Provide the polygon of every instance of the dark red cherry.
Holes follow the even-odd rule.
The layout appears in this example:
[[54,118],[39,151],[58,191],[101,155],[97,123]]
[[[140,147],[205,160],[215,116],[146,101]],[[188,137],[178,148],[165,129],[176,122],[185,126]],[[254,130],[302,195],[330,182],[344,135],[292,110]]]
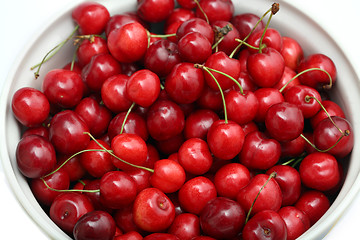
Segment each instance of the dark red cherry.
[[[234,11],[234,6],[232,2],[233,1],[223,0],[203,0],[199,2],[202,10],[202,12],[198,6],[196,9],[196,16],[203,19],[208,19],[210,23],[220,20],[226,21],[230,21],[233,15]],[[206,18],[205,16],[204,14],[206,14]]]
[[130,112],[127,117],[127,118],[124,124],[124,122],[127,112],[122,112],[118,114],[110,121],[110,123],[108,127],[108,134],[111,141],[116,135],[120,134],[123,125],[123,133],[126,133],[135,134],[139,136],[145,141],[148,139],[149,135],[148,129],[147,128],[145,119],[138,114],[134,112]]
[[301,236],[302,234],[310,228],[310,221],[308,216],[303,212],[295,207],[291,206],[281,208],[278,212],[278,213],[284,221],[286,226],[287,232],[287,239],[290,240],[294,240]]
[[212,23],[212,26],[214,30],[216,38],[215,41],[220,39],[222,35],[220,32],[220,29],[226,27],[230,28],[231,30],[224,36],[223,37],[219,44],[218,44],[216,49],[219,51],[222,51],[229,55],[232,53],[239,43],[234,39],[240,39],[240,35],[238,31],[233,25],[231,22],[227,21],[216,21]]
[[197,236],[200,236],[201,232],[200,227],[200,221],[198,216],[194,214],[188,213],[184,213],[177,215],[174,220],[168,231],[168,233],[175,235],[181,239],[192,239]]
[[133,22],[138,22],[144,26],[144,27],[148,27],[148,25],[137,16],[135,12],[127,12],[125,13],[112,15],[106,25],[105,32],[106,36],[108,36],[112,30],[119,28],[128,23]]
[[[243,40],[252,30],[260,19],[258,16],[252,13],[241,13],[243,14],[239,14],[232,17],[231,22],[238,31],[240,35],[240,39]],[[260,21],[260,22],[254,31],[257,31],[262,29],[266,26],[265,25],[263,21]]]
[[256,115],[254,120],[257,122],[263,122],[268,109],[273,105],[282,102],[284,102],[284,98],[282,94],[280,93],[278,89],[272,88],[259,88],[259,89],[254,92],[254,93],[258,100],[259,104],[257,115]]
[[139,0],[137,4],[137,15],[142,19],[147,22],[154,23],[163,21],[168,18],[174,9],[175,5],[175,1],[173,0]]
[[[324,108],[325,108],[327,112],[331,117],[333,116],[337,116],[343,118],[345,118],[345,115],[341,107],[336,103],[330,100],[325,100],[321,102]],[[310,122],[313,129],[315,129],[319,122],[320,122],[324,119],[329,117],[328,116],[322,108],[317,114],[310,119]]]
[[212,48],[211,43],[205,36],[198,32],[190,32],[185,35],[181,37],[178,41],[179,52],[180,56],[183,60],[184,61],[194,63],[201,63],[205,62],[212,53]]
[[211,25],[204,20],[200,18],[192,18],[182,23],[178,28],[176,34],[178,39],[182,38],[182,37],[191,32],[197,32],[201,34],[206,37],[209,41],[211,45],[213,44],[214,40],[214,33],[212,28]]
[[184,131],[184,135],[186,139],[195,138],[199,138],[205,140],[207,135],[208,130],[215,121],[219,120],[219,116],[214,112],[210,110],[204,109],[201,109],[194,111],[186,118],[185,123]]
[[[192,10],[182,7],[178,8],[175,8],[167,19],[166,18],[165,26],[168,26],[176,22],[180,22],[181,23],[193,18],[195,18],[195,14]],[[178,0],[177,2],[180,4]]]

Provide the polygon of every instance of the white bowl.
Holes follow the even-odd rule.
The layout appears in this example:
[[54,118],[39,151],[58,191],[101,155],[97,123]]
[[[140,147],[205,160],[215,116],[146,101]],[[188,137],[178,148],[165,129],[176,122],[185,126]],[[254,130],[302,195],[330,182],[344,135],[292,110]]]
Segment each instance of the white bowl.
[[[61,13],[55,16],[31,42],[24,49],[9,74],[3,90],[0,103],[0,154],[5,174],[12,189],[18,200],[37,225],[50,237],[54,239],[69,239],[69,236],[63,233],[50,219],[37,202],[32,193],[26,180],[18,170],[16,165],[15,150],[21,134],[20,126],[13,116],[10,105],[12,96],[17,89],[26,86],[30,86],[40,89],[42,78],[46,72],[52,69],[61,67],[70,61],[74,47],[68,43],[54,58],[43,66],[38,80],[34,80],[33,72],[28,69],[40,60],[48,50],[64,39],[74,29],[74,24],[71,18],[71,11],[80,1],[76,1],[71,4]],[[355,141],[354,149],[352,153],[345,181],[340,193],[324,216],[304,234],[299,239],[322,239],[337,221],[352,201],[360,189],[360,180],[359,143],[360,129],[359,124],[360,114],[358,110],[360,103],[360,93],[359,78],[348,58],[330,35],[312,19],[292,5],[286,2],[280,1],[281,9],[272,20],[271,26],[279,30],[283,34],[297,39],[305,50],[305,54],[316,53],[323,53],[331,57],[337,66],[338,78],[333,96],[343,108],[347,117],[353,126]],[[260,15],[270,7],[271,2],[262,0],[252,0],[250,5],[244,1],[233,1],[237,11],[254,13]],[[136,5],[136,0],[109,0],[100,2],[109,9],[111,14],[119,13],[134,10]]]

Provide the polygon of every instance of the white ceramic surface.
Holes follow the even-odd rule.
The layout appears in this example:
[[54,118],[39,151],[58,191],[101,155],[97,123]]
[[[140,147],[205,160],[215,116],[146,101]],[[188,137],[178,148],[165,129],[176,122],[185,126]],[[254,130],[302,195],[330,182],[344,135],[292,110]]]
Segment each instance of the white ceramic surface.
[[[40,226],[43,232],[49,237],[57,239],[67,238],[49,219],[36,202],[25,180],[17,170],[14,155],[15,150],[20,134],[19,127],[12,115],[10,105],[11,97],[15,90],[25,85],[39,87],[42,79],[33,80],[33,72],[29,70],[30,66],[39,61],[45,52],[67,36],[74,27],[70,17],[70,11],[79,1],[69,1],[69,5],[62,11],[55,15],[40,29],[32,40],[28,40],[20,55],[16,60],[3,86],[4,91],[1,97],[0,114],[0,151],[4,172],[10,186],[18,200],[36,224]],[[332,57],[338,69],[339,78],[337,84],[337,99],[345,107],[345,111],[354,128],[355,140],[355,148],[352,155],[352,159],[348,175],[341,193],[325,216],[304,235],[302,239],[321,239],[341,216],[357,194],[360,184],[358,174],[360,170],[360,162],[356,161],[359,157],[359,115],[357,108],[360,102],[359,95],[360,88],[358,76],[354,70],[354,67],[337,43],[313,20],[305,15],[292,5],[282,1],[281,10],[273,19],[271,26],[280,29],[282,34],[297,38],[307,53],[322,52]],[[69,53],[74,49],[70,44],[64,50],[42,68],[41,77],[49,70],[55,67],[60,67],[69,61],[72,55]],[[251,6],[239,1],[234,1],[241,12],[253,12],[261,15],[273,2],[261,0],[253,0]],[[135,6],[135,1],[120,1],[110,0],[100,2],[107,6],[112,13],[129,10]],[[297,1],[287,1],[294,5]],[[126,2],[132,2],[129,6]]]

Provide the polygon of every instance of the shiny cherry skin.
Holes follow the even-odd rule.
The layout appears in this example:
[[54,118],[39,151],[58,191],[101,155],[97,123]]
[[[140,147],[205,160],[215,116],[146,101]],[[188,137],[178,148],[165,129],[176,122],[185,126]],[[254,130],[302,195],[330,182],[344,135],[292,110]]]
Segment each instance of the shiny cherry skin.
[[87,98],[83,98],[76,107],[74,111],[78,114],[87,125],[89,128],[90,132],[94,137],[98,137],[103,135],[107,130],[109,124],[112,118],[112,114],[111,111],[104,106],[98,103],[94,98],[88,97]]
[[[147,146],[144,140],[139,136],[135,134],[125,133],[116,135],[111,142],[111,147],[115,155],[124,161],[125,161],[134,165],[142,166],[145,162],[147,158]],[[124,170],[133,169],[134,167],[130,165],[115,158],[111,158],[113,159],[113,164],[118,168]]]
[[267,130],[272,137],[280,142],[285,141],[290,141],[300,136],[303,131],[304,127],[304,118],[302,112],[299,107],[293,104],[286,102],[281,102],[283,103],[278,103],[271,106],[268,110],[265,117],[265,123]]
[[[326,55],[318,53],[320,54],[313,54],[306,57],[300,62],[297,71],[301,72],[307,69],[314,68],[319,68],[329,73],[332,79],[332,84],[336,83],[337,72],[336,67],[333,61]],[[330,79],[326,73],[318,70],[313,70],[315,71],[310,71],[303,74],[299,76],[299,79],[302,84],[312,87],[316,89],[330,83]]]
[[81,100],[83,96],[84,92],[84,85],[81,76],[77,73],[69,70],[61,69],[55,69],[48,72],[45,76],[42,85],[42,90],[45,95],[48,99],[50,103],[54,104],[62,108],[71,108],[77,105]]
[[144,57],[144,63],[145,67],[155,73],[160,77],[164,77],[167,76],[175,65],[181,62],[181,58],[179,52],[178,45],[166,39],[161,39],[156,41],[150,45]]
[[243,129],[245,136],[245,137],[250,133],[254,131],[258,131],[259,129],[259,128],[255,122],[253,121],[250,122],[246,124],[242,124],[241,126]]
[[[321,150],[325,150],[333,146],[335,146],[326,153],[331,154],[337,158],[342,158],[348,155],[352,151],[354,144],[354,136],[352,126],[349,121],[345,119],[340,117],[334,116],[332,119],[336,126],[331,122],[329,118],[326,118],[319,123],[315,129],[313,134],[314,138],[314,143],[317,148]],[[347,133],[337,144],[337,142],[342,135],[338,129],[338,128]]]
[[[240,39],[244,39],[252,30],[260,19],[258,16],[252,13],[241,13],[243,14],[234,15],[231,20],[231,22],[238,31],[240,35]],[[254,31],[255,32],[264,28],[265,26],[264,22],[262,21],[261,21]]]
[[84,167],[82,165],[80,161],[80,155],[73,157],[69,160],[70,156],[66,155],[58,155],[57,158],[57,166],[63,165],[62,164],[66,161],[67,161],[66,164],[61,167],[67,174],[69,177],[70,181],[77,181],[83,178],[87,172],[86,171]]
[[54,168],[56,164],[56,153],[54,148],[52,144],[46,139],[40,136],[36,135],[30,135],[21,139],[18,143],[16,149],[16,161],[18,168],[23,175],[29,178],[39,178],[51,172]]
[[336,158],[330,154],[326,153],[316,152],[308,155],[304,158],[300,164],[299,171],[301,178],[302,183],[309,188],[321,191],[327,191],[332,189],[337,186],[340,181],[341,174],[340,173],[338,164]]
[[182,167],[183,166],[186,172],[196,175],[201,175],[208,172],[213,162],[213,158],[210,151],[207,142],[199,138],[190,138],[183,143],[180,148],[178,152],[178,160]]
[[[266,46],[274,49],[280,53],[283,47],[283,41],[282,37],[279,32],[279,31],[273,28],[267,28],[261,44],[265,44]],[[250,45],[255,47],[259,47],[261,37],[262,37],[264,29],[255,32],[249,37],[247,41]],[[257,50],[249,48],[250,51],[255,53]]]
[[102,204],[109,208],[114,209],[118,209],[131,204],[135,200],[137,193],[137,186],[135,182],[126,172],[120,171],[109,171],[102,176],[100,180],[100,200]]
[[119,113],[123,111],[127,111],[131,105],[133,103],[129,99],[126,93],[126,84],[129,78],[130,77],[124,74],[118,74],[113,76],[106,79],[103,84],[101,88],[101,94],[102,100],[105,106],[114,113]]
[[95,34],[101,34],[104,30],[107,23],[110,18],[110,14],[106,7],[99,3],[93,2],[85,2],[80,4],[71,12],[73,20],[79,25],[79,30],[80,34],[84,35]]
[[202,70],[194,67],[194,64],[184,62],[178,64],[173,67],[170,73],[166,78],[165,83],[165,89],[170,98],[174,101],[179,104],[187,104],[195,102],[200,96],[203,90],[204,86],[204,76]]
[[123,73],[121,66],[115,58],[111,55],[107,53],[102,53],[104,54],[99,54],[92,57],[90,62],[82,69],[82,78],[88,88],[93,91],[100,91],[103,84],[106,79],[114,75]]
[[284,102],[284,98],[280,91],[279,90],[274,88],[258,88],[254,93],[258,100],[259,104],[258,110],[254,120],[257,122],[264,122],[265,120],[265,116],[269,107],[277,103]]
[[[345,118],[345,115],[341,107],[336,103],[330,100],[325,100],[321,102],[323,106],[324,107],[330,116],[339,116],[337,117]],[[323,119],[328,118],[328,117],[324,110],[320,110],[317,114],[310,119],[310,123],[312,127],[312,129],[315,129],[318,123],[322,121]]]
[[299,64],[302,60],[304,57],[303,49],[296,39],[290,37],[284,36],[282,38],[283,46],[281,51],[279,52],[281,53],[283,57],[285,62],[285,66],[286,66],[295,71],[297,70]]
[[39,126],[47,119],[50,112],[50,104],[45,94],[35,88],[25,87],[17,90],[14,94],[12,98],[11,105],[12,110],[16,119],[23,125],[29,127]]
[[89,239],[100,240],[112,240],[114,237],[116,229],[116,225],[114,220],[112,216],[107,212],[97,210],[99,211],[95,211],[89,212],[83,215],[74,226],[73,235],[76,240],[84,240]]
[[218,195],[224,197],[235,200],[240,189],[246,186],[250,181],[250,173],[248,169],[244,165],[237,163],[229,163],[220,168],[215,174],[214,178],[214,182]]
[[229,160],[233,158],[240,153],[244,143],[245,135],[240,125],[232,121],[228,121],[226,124],[224,120],[218,120],[210,127],[207,136],[207,140],[209,148],[212,154],[217,158],[225,160]]
[[93,36],[93,38],[89,39],[86,38],[81,40],[81,42],[78,47],[76,53],[78,64],[83,67],[84,66],[88,64],[93,56],[98,54],[107,53],[109,52],[107,47],[107,43],[106,40],[98,36]]
[[226,21],[230,21],[233,15],[234,11],[234,6],[232,2],[233,1],[223,0],[201,0],[200,5],[201,9],[202,7],[203,13],[198,6],[196,9],[196,16],[200,18],[205,19],[204,13],[206,14],[208,21],[209,19],[210,24],[216,21],[221,20]]
[[267,46],[266,48],[262,50],[262,53],[255,53],[249,56],[247,62],[247,70],[252,78],[255,84],[261,87],[272,87],[279,82],[283,74],[285,66],[284,60],[281,54],[276,50]]
[[[240,190],[237,196],[237,200],[247,213],[249,211],[254,201],[255,203],[252,208],[251,212],[251,216],[254,216],[255,214],[265,210],[270,210],[277,211],[281,208],[282,200],[282,193],[280,188],[278,184],[274,178],[272,178],[268,181],[270,175],[264,174],[258,174],[251,179],[249,184]],[[259,195],[258,194],[262,187],[263,187]],[[255,199],[257,195],[259,196],[257,198],[255,202]],[[265,185],[266,181],[268,183]]]
[[[115,166],[113,164],[112,158],[113,158],[109,153],[102,151],[89,151],[82,153],[80,156],[80,160],[81,164],[92,177],[98,178],[102,177],[107,172],[115,170]],[[85,149],[88,150],[103,150],[103,147],[106,149],[110,150],[110,146],[105,142],[103,140],[97,139],[97,143],[93,140],[91,140]],[[100,143],[102,146],[99,146]]]
[[48,127],[43,126],[39,126],[37,127],[31,127],[26,129],[22,134],[21,138],[31,135],[38,135],[43,137],[48,140],[49,140],[49,131]]
[[[251,91],[253,92],[259,88],[254,84],[254,83],[248,73],[242,69],[242,67],[241,66],[241,71],[239,76],[237,80],[241,86],[244,92],[245,91]],[[238,86],[234,86],[236,90],[238,87]]]
[[80,218],[83,215],[94,210],[94,208],[90,200],[84,195],[80,193],[72,192],[63,193],[56,197],[51,205],[49,212],[50,217],[65,233],[71,234],[73,231],[75,225]]
[[180,56],[184,61],[194,63],[201,63],[205,62],[212,53],[212,48],[211,44],[207,38],[205,36],[198,32],[189,32],[178,40],[178,44]]
[[[231,30],[225,35],[217,46],[218,51],[222,51],[229,55],[232,53],[239,43],[234,39],[240,39],[240,35],[238,31],[233,25],[231,22],[227,21],[216,21],[212,23],[213,30],[214,28],[215,35],[219,35],[222,36],[219,30],[227,26],[231,28]],[[217,40],[219,39],[214,39]]]
[[[283,75],[278,83],[273,86],[273,88],[275,88],[281,90],[281,94],[282,93],[285,95],[288,90],[294,86],[300,85],[300,80],[299,82],[298,78],[292,79],[295,77],[296,73],[295,71],[286,66],[285,66],[284,70]],[[283,90],[282,88],[286,85],[286,86]]]
[[137,193],[138,193],[144,189],[149,187],[151,186],[150,181],[151,172],[150,171],[138,168],[134,168],[130,170],[127,170],[126,173],[135,181],[136,185]]
[[[238,79],[240,72],[240,64],[238,60],[231,58],[223,52],[220,51],[212,54],[206,61],[204,65],[209,68],[214,69],[227,74],[234,78],[234,79]],[[231,87],[235,84],[230,78],[219,73],[211,72],[214,77],[215,77],[221,88],[223,90],[229,89]],[[211,76],[206,72],[204,74],[205,80],[209,87],[215,91],[219,91],[219,87]]]
[[84,132],[89,132],[89,129],[85,122],[82,120],[78,114],[71,110],[66,110],[56,114],[52,119],[50,123],[49,132],[49,137],[56,150],[60,153],[67,154],[72,154],[86,148],[91,138]]
[[192,9],[196,7],[196,2],[192,0],[177,0],[178,4],[183,8],[188,9]]
[[276,172],[276,174],[275,178],[274,178],[280,187],[282,192],[282,206],[286,206],[293,205],[298,199],[300,197],[302,185],[301,184],[301,180],[299,172],[294,168],[290,166],[286,165],[275,165],[266,171],[266,174],[271,174],[272,172]]
[[127,12],[125,13],[112,15],[107,23],[105,28],[105,32],[106,36],[108,36],[112,30],[119,28],[128,23],[133,22],[138,22],[144,26],[144,27],[148,27],[148,25],[143,21],[133,12]]
[[303,193],[295,204],[294,206],[305,213],[309,218],[310,222],[310,226],[311,226],[321,218],[324,214],[330,207],[330,202],[326,195],[323,193],[319,191],[315,190],[308,190]]
[[300,136],[295,139],[290,141],[285,142],[281,142],[281,157],[295,157],[299,156],[303,153],[305,152],[305,146],[308,145],[305,140],[302,136]]
[[154,171],[150,178],[150,182],[152,186],[160,190],[165,193],[170,193],[175,192],[181,188],[184,183],[186,179],[185,170],[180,164],[175,161],[167,159],[163,159],[155,162],[154,165]]
[[175,8],[171,13],[169,17],[166,19],[165,26],[168,26],[174,23],[175,22],[179,22],[181,23],[193,18],[195,18],[195,13],[191,10],[186,8],[180,7],[179,8]]
[[253,120],[257,114],[258,108],[258,100],[254,93],[250,91],[245,91],[242,95],[239,91],[231,90],[225,93],[225,101],[227,110],[228,118],[233,121],[239,124],[245,124]]
[[214,41],[214,33],[212,28],[211,25],[204,20],[200,18],[192,18],[182,23],[178,28],[176,34],[178,39],[182,38],[182,37],[191,32],[197,32],[201,34],[207,38],[211,44],[212,45]]
[[168,100],[157,100],[150,108],[147,115],[146,123],[150,136],[156,140],[165,140],[180,134],[183,130],[185,123],[185,117],[183,112],[179,105],[172,101]]
[[228,198],[222,197],[218,197],[211,200],[205,205],[200,215],[200,224],[202,229],[206,235],[213,237],[217,239],[230,239],[238,235],[238,234],[244,226],[246,214],[241,205],[237,202]]
[[160,79],[155,73],[151,71],[146,69],[139,70],[131,75],[126,84],[126,92],[128,99],[143,107],[148,107],[153,104],[158,97],[160,93]]
[[166,229],[171,225],[175,217],[175,209],[173,204],[169,198],[161,191],[155,188],[147,188],[140,192],[137,196],[134,202],[133,209],[133,215],[135,224],[145,231],[154,232],[164,231]]
[[287,232],[286,225],[284,221],[281,217],[276,211],[269,210],[265,210],[258,213],[249,220],[245,225],[242,232],[243,239],[266,239],[287,240]]
[[279,142],[274,139],[269,138],[263,133],[259,131],[254,131],[247,134],[245,138],[242,150],[239,155],[239,162],[245,166],[250,169],[265,170],[273,166],[277,163],[280,158],[281,152],[281,147]]
[[139,0],[137,4],[137,15],[142,19],[147,22],[154,23],[163,21],[169,17],[173,10],[175,6],[175,1],[173,0]]
[[125,233],[132,232],[136,232],[140,234],[144,234],[144,231],[139,228],[134,222],[133,213],[133,205],[128,205],[130,206],[126,206],[120,209],[115,210],[113,216],[117,226],[119,226],[120,230],[121,230]]
[[134,21],[136,22],[131,22],[124,25],[119,28],[114,29],[109,33],[107,41],[108,47],[110,52],[114,57],[116,59],[120,62],[126,63],[130,63],[138,61],[142,59],[145,54],[147,50],[148,44],[148,40],[147,31],[141,23]]
[[199,138],[205,140],[207,135],[208,130],[215,121],[219,120],[219,117],[214,111],[206,109],[199,109],[195,111],[194,111],[186,118],[185,123],[184,131],[184,135],[186,139],[195,138]]
[[178,193],[178,198],[181,208],[190,213],[196,214],[200,214],[202,210],[208,201],[217,197],[217,194],[215,186],[212,181],[207,178],[203,176],[199,176],[194,178],[193,178],[184,183],[184,184],[180,189]]
[[199,108],[208,109],[216,112],[220,112],[223,107],[223,104],[220,91],[217,89],[218,90],[214,90],[211,88],[206,84],[205,84],[202,92],[196,102]]
[[114,239],[115,240],[143,240],[143,238],[141,234],[135,231],[129,231],[131,232],[127,232],[121,235],[117,235],[116,237],[116,233]]
[[200,227],[200,221],[198,216],[194,214],[190,213],[184,213],[177,215],[174,220],[167,232],[185,240],[190,240],[197,236],[200,236],[201,232]]
[[185,140],[183,134],[181,133],[174,136],[164,140],[159,140],[155,142],[155,145],[159,152],[166,155],[169,155],[177,152]]
[[306,214],[295,207],[291,206],[281,208],[278,212],[278,213],[284,221],[286,226],[287,232],[287,239],[290,240],[294,240],[296,239],[306,231],[310,228],[310,222],[309,218]]

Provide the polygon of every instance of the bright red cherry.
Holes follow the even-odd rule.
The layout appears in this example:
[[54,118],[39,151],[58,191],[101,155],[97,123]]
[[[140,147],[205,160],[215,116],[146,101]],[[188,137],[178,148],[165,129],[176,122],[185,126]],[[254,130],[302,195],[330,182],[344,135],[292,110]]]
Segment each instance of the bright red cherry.
[[286,226],[287,232],[287,239],[290,240],[294,240],[296,239],[306,231],[310,228],[310,221],[308,216],[303,212],[295,207],[291,206],[281,208],[278,212],[278,213],[284,221]]
[[183,213],[178,215],[177,215],[174,220],[168,231],[168,233],[173,234],[182,239],[186,240],[190,240],[197,236],[200,236],[200,223],[199,218],[197,215],[189,213]]
[[137,15],[142,19],[147,22],[156,23],[156,22],[160,22],[168,18],[172,12],[175,6],[175,1],[173,0],[140,0],[138,1],[137,10]]
[[[266,46],[267,47],[275,49],[276,51],[280,53],[283,47],[283,41],[282,37],[278,31],[276,29],[272,28],[267,28],[264,36],[262,40],[262,44],[265,44]],[[247,43],[248,43],[252,46],[256,47],[262,47],[260,46],[259,46],[260,42],[261,37],[262,39],[264,29],[252,33],[253,34],[248,38]],[[252,52],[256,52],[256,50],[250,48],[248,49]]]
[[[231,22],[238,31],[240,35],[240,39],[243,40],[252,30],[260,19],[257,15],[250,13],[241,13],[243,14],[234,15],[231,20]],[[254,31],[254,32],[262,29],[266,26],[262,20],[258,25]]]
[[[343,111],[340,106],[336,103],[330,100],[326,100],[322,101],[323,108],[325,108],[327,112],[331,117],[333,116],[337,116],[343,118],[345,118],[345,115]],[[321,109],[317,114],[310,119],[310,123],[313,129],[315,129],[318,123],[322,121],[323,119],[328,118],[328,117],[324,110]]]
[[215,121],[219,120],[219,116],[214,112],[210,110],[204,109],[201,109],[194,111],[186,118],[185,123],[184,131],[184,135],[186,139],[195,138],[199,138],[205,140],[206,140],[208,130]]
[[[203,11],[202,12],[198,6],[196,9],[196,16],[203,19],[207,19],[209,20],[210,24],[216,21],[221,20],[226,21],[230,21],[233,15],[234,11],[234,6],[232,2],[233,1],[223,0],[201,0],[203,1],[199,1],[201,7]],[[205,18],[204,12],[206,14],[207,18]]]
[[286,66],[295,71],[297,70],[299,64],[302,60],[304,56],[303,50],[299,43],[294,38],[286,37],[288,36],[283,36],[282,38],[283,42],[283,46],[281,52],[285,62],[285,66]]
[[254,93],[258,100],[259,104],[258,111],[256,115],[254,120],[257,122],[264,122],[267,111],[272,105],[282,102],[284,102],[284,98],[282,94],[280,93],[278,89],[272,88],[258,88]]
[[227,110],[228,118],[233,121],[239,124],[245,124],[253,120],[257,114],[258,108],[259,103],[257,98],[252,91],[244,91],[243,95],[239,91],[231,90],[225,93],[225,101]]
[[182,23],[178,28],[176,34],[178,39],[182,38],[182,37],[191,32],[197,32],[201,34],[207,38],[211,44],[212,45],[214,41],[214,33],[212,28],[211,25],[204,20],[200,18],[192,18]]
[[212,53],[212,48],[211,43],[205,36],[198,32],[189,32],[178,40],[178,44],[180,56],[184,61],[194,63],[201,63],[205,62]]
[[81,39],[81,42],[78,47],[76,53],[79,65],[84,66],[88,64],[91,60],[91,58],[95,55],[104,53],[108,53],[108,50],[106,40],[101,37],[97,36],[93,36],[93,37],[89,39],[85,38],[86,39]]

